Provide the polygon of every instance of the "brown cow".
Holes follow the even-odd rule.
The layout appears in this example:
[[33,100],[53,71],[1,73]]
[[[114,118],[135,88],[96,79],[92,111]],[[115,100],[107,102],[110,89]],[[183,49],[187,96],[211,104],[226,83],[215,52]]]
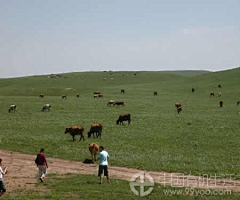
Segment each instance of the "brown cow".
[[181,103],[176,103],[175,106],[177,108],[182,107]]
[[62,95],[61,99],[62,98],[63,99],[67,99],[67,96],[66,95]]
[[96,156],[99,150],[99,145],[95,143],[91,143],[90,145],[89,143],[89,150],[91,154],[92,159],[92,163],[95,163],[93,162],[97,160],[96,157]]
[[40,94],[39,97],[44,98],[44,94]]
[[121,89],[121,93],[124,94],[125,94],[125,90],[123,89]]
[[154,95],[155,96],[159,95],[158,94],[155,90]]
[[120,106],[125,106],[124,102],[122,101],[117,101],[115,102],[114,102],[113,106],[117,106],[115,105],[119,106],[122,105]]
[[99,136],[101,140],[102,126],[103,128],[102,124],[96,123],[94,124],[92,124],[89,132],[88,133],[88,138],[90,138],[93,133],[93,137],[95,138],[95,132],[96,134],[97,139]]
[[84,127],[80,126],[72,126],[68,128],[66,128],[65,133],[66,135],[66,133],[70,133],[71,137],[72,136],[74,142],[75,140],[75,135],[80,135],[80,140],[79,140],[80,142],[83,137],[83,141],[85,140],[84,137],[83,133],[84,131]]
[[237,100],[237,105],[239,105],[240,104],[240,100]]
[[182,107],[177,107],[177,111],[178,115],[182,110]]
[[221,97],[222,95],[222,93],[220,92],[218,92],[218,97]]
[[223,101],[220,101],[219,104],[221,108],[223,105]]
[[115,105],[114,104],[115,101],[114,100],[110,100],[107,104],[107,106]]
[[215,96],[214,92],[211,92],[210,94],[210,98],[212,96]]
[[124,114],[119,115],[119,117],[117,121],[116,122],[117,126],[118,124],[122,125],[121,124],[123,125],[123,121],[128,121],[128,125],[129,125],[131,121],[130,116],[130,114],[128,113]]

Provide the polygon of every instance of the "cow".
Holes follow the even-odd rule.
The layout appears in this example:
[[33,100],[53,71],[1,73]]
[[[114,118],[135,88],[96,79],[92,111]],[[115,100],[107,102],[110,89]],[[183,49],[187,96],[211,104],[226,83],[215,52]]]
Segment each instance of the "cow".
[[125,94],[125,90],[123,89],[121,89],[121,93],[124,94]]
[[114,102],[113,106],[121,106],[119,105],[124,106],[125,106],[124,102],[122,101],[117,101],[115,102]]
[[182,107],[181,103],[176,103],[175,106],[177,108]]
[[8,111],[9,113],[12,112],[16,112],[17,111],[17,107],[14,103],[13,105],[11,105]]
[[89,150],[91,154],[92,162],[93,163],[95,163],[93,162],[97,160],[96,157],[96,156],[99,150],[99,145],[95,143],[91,143],[90,145],[89,143]]
[[237,107],[240,103],[240,100],[237,100]]
[[221,97],[222,95],[222,93],[220,92],[218,92],[218,97]]
[[182,107],[177,107],[177,111],[178,115],[182,110]]
[[62,98],[63,99],[67,99],[67,96],[66,95],[62,95],[61,99]]
[[154,95],[155,96],[159,95],[158,94],[155,90]]
[[99,136],[101,140],[102,126],[103,128],[102,124],[96,123],[94,124],[92,124],[89,132],[88,133],[88,138],[90,138],[93,133],[93,137],[95,138],[95,132],[96,134],[97,139]]
[[115,105],[114,104],[115,101],[114,100],[110,100],[107,104],[107,106]]
[[221,88],[221,85],[219,83],[218,88]]
[[44,94],[40,94],[39,96],[40,98],[44,98]]
[[104,82],[106,79],[107,78],[103,78]]
[[129,125],[131,121],[130,116],[130,114],[128,113],[124,114],[119,115],[119,117],[117,121],[116,122],[117,126],[118,124],[122,125],[121,124],[123,125],[123,121],[128,121],[128,125]]
[[210,92],[210,97],[213,96],[215,96],[214,92]]
[[83,133],[84,131],[84,127],[80,126],[72,126],[70,127],[65,129],[65,134],[70,133],[71,137],[72,136],[74,142],[75,140],[75,135],[80,135],[80,140],[78,141],[81,141],[82,137],[84,142],[84,139],[85,141]]
[[78,94],[75,96],[78,98],[81,96]]
[[219,104],[220,107],[224,106],[223,105],[223,101],[220,101]]
[[192,94],[195,90],[194,87],[193,89],[192,87]]
[[42,111],[46,111],[45,110],[51,111],[51,105],[49,104],[45,104],[42,109]]

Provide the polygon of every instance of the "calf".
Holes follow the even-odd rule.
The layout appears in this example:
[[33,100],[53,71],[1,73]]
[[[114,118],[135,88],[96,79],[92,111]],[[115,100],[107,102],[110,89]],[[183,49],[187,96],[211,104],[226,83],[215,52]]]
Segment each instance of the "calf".
[[154,95],[155,96],[159,95],[158,94],[155,90]]
[[97,124],[92,124],[89,132],[88,133],[88,138],[90,138],[93,133],[93,137],[95,138],[95,132],[96,134],[97,139],[99,136],[101,140],[102,126],[103,128],[102,124],[99,124],[95,123]]
[[114,102],[113,106],[121,106],[119,105],[124,106],[125,106],[125,105],[123,101],[116,101],[118,102]]
[[51,111],[51,105],[49,104],[45,104],[42,109],[42,111],[46,111],[45,110]]
[[12,112],[16,112],[17,110],[17,106],[13,104],[14,105],[11,105],[8,111],[9,113]]
[[130,116],[130,114],[128,113],[124,114],[119,115],[119,117],[117,121],[116,122],[117,126],[118,124],[122,125],[121,124],[123,125],[123,121],[128,121],[128,125],[129,125],[131,121]]
[[97,160],[96,157],[96,156],[99,150],[99,145],[95,143],[91,143],[90,145],[89,143],[89,150],[91,154],[92,162],[93,163],[95,163],[93,162]]
[[219,104],[220,107],[224,106],[223,105],[223,101],[220,101]]
[[121,89],[121,93],[124,94],[125,94],[125,90],[123,89]]
[[114,100],[110,100],[107,104],[107,106],[115,105],[114,104]]
[[75,135],[80,135],[80,140],[79,140],[80,142],[83,137],[83,141],[85,140],[84,137],[83,133],[84,131],[84,127],[80,126],[72,126],[70,127],[65,129],[65,134],[67,133],[71,133],[70,134],[72,137],[74,142],[75,140]]

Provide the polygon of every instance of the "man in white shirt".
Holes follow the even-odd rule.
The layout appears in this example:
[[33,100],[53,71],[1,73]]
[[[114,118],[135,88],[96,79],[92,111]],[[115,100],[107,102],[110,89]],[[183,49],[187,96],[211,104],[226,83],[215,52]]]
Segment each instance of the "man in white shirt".
[[3,178],[3,174],[4,176],[7,172],[7,168],[6,166],[3,170],[2,167],[2,160],[0,157],[0,198],[6,191],[6,189],[4,185]]
[[99,167],[98,175],[100,178],[100,183],[98,184],[102,184],[103,176],[106,176],[109,184],[110,180],[109,181],[108,167],[108,163],[109,155],[107,151],[105,151],[103,146],[100,146],[99,149],[100,153],[99,154],[99,160],[100,158]]

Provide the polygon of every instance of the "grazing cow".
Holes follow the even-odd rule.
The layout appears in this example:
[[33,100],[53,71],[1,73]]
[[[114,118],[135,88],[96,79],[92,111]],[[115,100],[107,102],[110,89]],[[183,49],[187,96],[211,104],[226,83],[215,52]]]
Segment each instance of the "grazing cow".
[[114,102],[113,106],[117,106],[115,105],[119,106],[122,105],[120,106],[125,106],[124,102],[122,101],[117,101],[115,102]]
[[70,133],[71,137],[72,136],[74,142],[75,140],[75,135],[80,135],[80,140],[79,140],[80,142],[83,137],[83,141],[85,140],[84,137],[83,133],[84,131],[84,127],[80,126],[72,126],[68,128],[66,128],[65,133],[66,135],[66,133]]
[[16,112],[17,110],[17,106],[13,104],[14,105],[11,105],[8,111],[9,113],[12,112]]
[[78,98],[81,96],[78,94],[75,96]]
[[154,95],[155,96],[159,95],[158,94],[155,90]]
[[62,95],[61,99],[62,98],[63,99],[67,99],[67,96],[66,95]]
[[94,124],[92,124],[89,132],[88,133],[88,138],[90,138],[93,133],[93,137],[95,138],[95,132],[96,134],[97,139],[99,136],[101,140],[102,126],[103,128],[102,124],[96,123]]
[[218,92],[218,97],[221,97],[222,95],[222,93],[220,92]]
[[193,89],[192,87],[192,94],[195,90],[194,87]]
[[221,88],[221,85],[219,83],[218,88]]
[[115,105],[114,104],[115,101],[114,100],[110,100],[107,104],[107,106]]
[[118,124],[122,125],[121,124],[123,125],[123,121],[128,121],[128,125],[129,125],[131,121],[130,116],[130,114],[128,113],[124,114],[119,115],[119,117],[117,121],[116,122],[117,126]]
[[125,90],[123,89],[121,89],[121,93],[124,94],[125,94]]
[[178,115],[182,110],[182,107],[177,107],[177,111]]
[[95,163],[93,162],[97,160],[96,157],[96,156],[99,150],[99,145],[95,143],[91,143],[90,145],[89,143],[89,150],[91,154],[92,162],[93,163]]
[[42,111],[46,111],[45,110],[51,111],[51,105],[49,104],[45,104],[42,109]]
[[39,97],[44,98],[44,94],[40,94]]
[[219,104],[221,108],[223,105],[223,101],[220,101]]
[[176,103],[175,106],[177,108],[182,107],[181,103]]
[[94,95],[101,94],[101,92],[100,91],[96,91],[95,90]]
[[240,100],[237,100],[237,105],[239,105],[240,104]]
[[214,92],[211,92],[210,94],[210,98],[212,96],[215,96]]

